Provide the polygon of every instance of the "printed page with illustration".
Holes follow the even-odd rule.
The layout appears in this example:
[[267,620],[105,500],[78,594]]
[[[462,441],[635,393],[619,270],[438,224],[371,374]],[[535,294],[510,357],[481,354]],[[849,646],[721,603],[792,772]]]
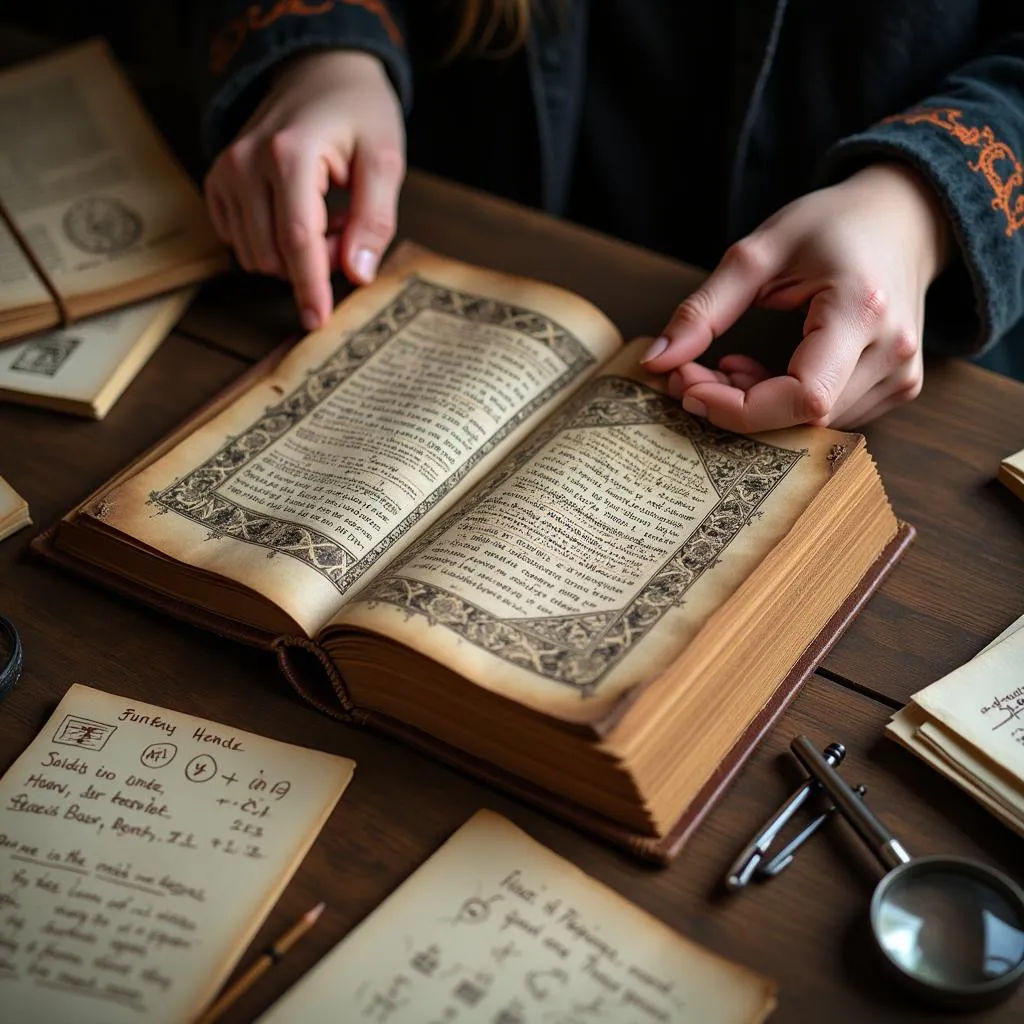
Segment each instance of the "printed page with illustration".
[[[5,140],[0,163],[0,203],[70,310],[80,316],[110,304],[110,295],[147,279],[166,289],[201,279],[225,266],[224,248],[214,233],[199,192],[151,124],[104,42],[95,40],[64,48],[55,54],[11,68],[0,74],[0,136]],[[28,260],[15,256],[5,261],[0,280],[0,311],[49,298],[49,293]],[[5,252],[11,245],[8,231],[0,241]]]
[[552,410],[585,383],[622,343],[612,324],[590,304],[559,289],[423,255],[400,276],[384,277],[345,300],[325,327],[304,339],[273,373],[163,456],[85,510],[104,525],[183,563],[239,583],[280,606],[309,637],[431,521],[441,515],[530,433]]
[[88,318],[69,327],[40,333],[26,340],[0,348],[0,400],[41,406],[79,415],[102,418],[135,377],[183,314],[194,294],[195,289],[188,288],[160,297]]

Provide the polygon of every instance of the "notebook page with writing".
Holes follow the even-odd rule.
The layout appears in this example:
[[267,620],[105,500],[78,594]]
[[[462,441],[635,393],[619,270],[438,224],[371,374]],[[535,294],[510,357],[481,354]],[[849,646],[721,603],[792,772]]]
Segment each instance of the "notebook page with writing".
[[614,1021],[624,1024],[736,1024],[763,1021],[775,1006],[774,983],[689,941],[535,841],[497,814],[481,810],[261,1019],[258,1024],[335,1024],[341,1006],[350,1020],[386,1021],[390,1024],[431,1024],[456,1020],[461,1024],[523,1024],[527,1022]]
[[353,774],[354,762],[74,684],[40,732],[0,780],[0,1018],[13,1021],[74,1021],[78,1024],[118,1024],[143,1020],[150,1024],[177,1024],[194,1018],[230,972],[330,814]]

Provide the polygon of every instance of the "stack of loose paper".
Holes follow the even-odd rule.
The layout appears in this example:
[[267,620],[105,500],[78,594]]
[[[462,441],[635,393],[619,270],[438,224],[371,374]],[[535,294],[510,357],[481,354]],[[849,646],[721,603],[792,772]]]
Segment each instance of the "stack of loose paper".
[[998,475],[999,480],[1024,501],[1024,449],[1008,456],[1001,462]]
[[1024,616],[1019,618],[969,662],[913,696],[909,704],[893,716],[886,732],[971,795],[1011,828],[1024,836]]
[[0,400],[39,406],[101,420],[134,379],[185,311],[196,289],[189,288],[149,301],[83,320],[70,327],[37,335],[26,341],[0,348]]
[[79,1024],[178,1024],[194,1020],[226,978],[306,853],[350,780],[354,764],[345,758],[273,740],[195,717],[74,684],[36,738],[0,780],[0,1016],[3,1022],[75,1022]]
[[361,1021],[413,1024],[451,1021],[460,1024],[540,1024],[660,1022],[667,1024],[758,1024],[775,1007],[775,985],[771,981],[683,937],[535,841],[499,815],[481,810],[261,1019],[259,1024],[336,1024]]
[[31,523],[28,503],[0,476],[0,541]]

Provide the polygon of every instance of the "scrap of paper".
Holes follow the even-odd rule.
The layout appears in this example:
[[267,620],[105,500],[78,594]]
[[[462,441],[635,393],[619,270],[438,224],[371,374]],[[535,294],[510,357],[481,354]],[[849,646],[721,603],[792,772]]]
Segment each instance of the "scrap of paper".
[[193,1018],[226,978],[307,851],[351,779],[353,761],[269,739],[202,719],[74,684],[38,735],[0,780],[0,1015],[4,1020],[101,1024],[182,1022]]

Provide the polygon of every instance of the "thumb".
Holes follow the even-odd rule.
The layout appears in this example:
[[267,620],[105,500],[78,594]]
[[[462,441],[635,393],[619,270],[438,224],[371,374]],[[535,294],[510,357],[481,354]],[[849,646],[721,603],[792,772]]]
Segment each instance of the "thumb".
[[374,279],[382,255],[394,236],[397,218],[398,197],[405,171],[404,158],[399,148],[370,142],[361,144],[354,153],[351,171],[351,193],[347,221],[341,247],[341,265],[349,279],[358,284],[366,284]]
[[661,336],[651,345],[642,361],[646,369],[656,373],[666,372],[696,359],[747,310],[777,271],[777,259],[767,246],[763,235],[750,235],[730,247],[717,267],[704,283],[679,305]]

